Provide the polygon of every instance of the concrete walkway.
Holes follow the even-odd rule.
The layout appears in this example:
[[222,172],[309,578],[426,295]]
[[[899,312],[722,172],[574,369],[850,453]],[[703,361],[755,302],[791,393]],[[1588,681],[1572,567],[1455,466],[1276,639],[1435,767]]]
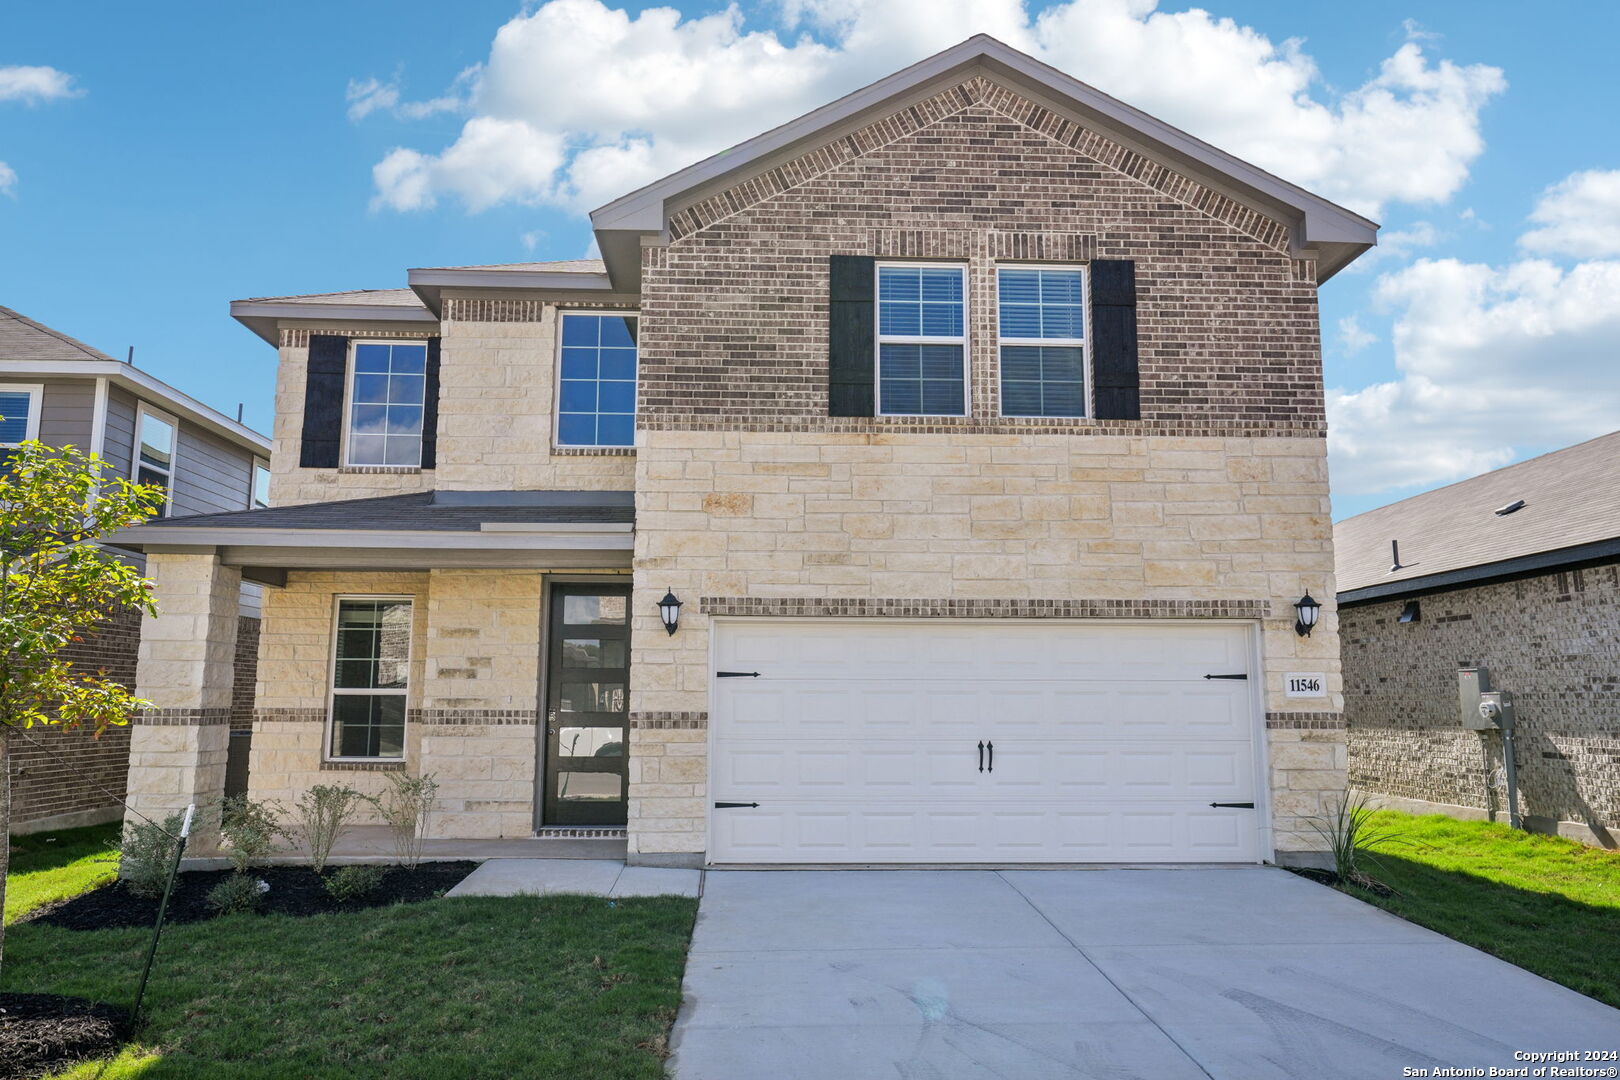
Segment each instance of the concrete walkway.
[[631,866],[615,860],[495,858],[485,862],[445,894],[450,897],[537,895],[552,893],[569,893],[610,897],[673,895],[696,897],[700,895],[703,870]]
[[1620,1049],[1620,1012],[1284,870],[1255,867],[1169,870],[709,872],[674,1034],[670,1074],[676,1080],[876,1080],[1038,1080],[1082,1077],[1167,1080],[1386,1080],[1410,1068],[1518,1066],[1513,1052]]

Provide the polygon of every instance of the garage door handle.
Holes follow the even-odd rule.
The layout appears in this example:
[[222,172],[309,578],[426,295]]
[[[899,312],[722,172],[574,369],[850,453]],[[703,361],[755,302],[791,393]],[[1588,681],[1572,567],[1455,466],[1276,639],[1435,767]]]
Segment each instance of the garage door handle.
[[760,672],[722,671],[716,671],[716,678],[730,678],[751,677],[755,678],[760,677]]
[[1206,680],[1235,680],[1246,681],[1248,677],[1247,673],[1235,673],[1231,674],[1207,674],[1202,677]]
[[993,752],[993,742],[987,742],[986,746],[988,758],[988,771],[993,773],[994,767]]
[[1213,802],[1208,805],[1215,808],[1237,808],[1254,809],[1256,805],[1252,802]]
[[713,804],[715,808],[756,808],[760,805],[756,802],[736,802],[718,801]]
[[985,744],[982,740],[977,744],[979,758],[978,761],[978,771],[982,773],[985,769],[984,756]]

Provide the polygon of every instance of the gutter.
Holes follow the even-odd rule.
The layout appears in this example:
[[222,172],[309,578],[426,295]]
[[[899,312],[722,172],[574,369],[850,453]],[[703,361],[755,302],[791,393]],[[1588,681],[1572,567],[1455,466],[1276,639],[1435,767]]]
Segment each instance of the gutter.
[[1337,602],[1340,607],[1421,593],[1451,589],[1570,567],[1620,556],[1620,537],[1611,539],[1392,582],[1342,591],[1337,594]]
[[505,529],[449,530],[277,528],[255,528],[204,526],[136,526],[121,530],[107,538],[109,542],[139,550],[182,547],[382,548],[400,548],[446,550],[533,550],[590,549],[633,550],[634,542],[632,523],[557,522],[527,524],[522,531]]

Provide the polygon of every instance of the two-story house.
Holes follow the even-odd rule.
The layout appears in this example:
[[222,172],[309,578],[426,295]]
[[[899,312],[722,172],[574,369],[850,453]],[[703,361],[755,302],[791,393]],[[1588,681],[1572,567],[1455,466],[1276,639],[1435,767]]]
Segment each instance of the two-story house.
[[217,799],[236,586],[244,577],[266,588],[250,790],[284,799],[319,781],[377,785],[386,769],[435,774],[441,785],[440,837],[515,837],[625,829],[630,861],[669,864],[1244,862],[1301,857],[1321,845],[1308,823],[1345,784],[1336,620],[1309,600],[1334,596],[1316,288],[1375,242],[1376,226],[985,37],[978,37],[594,211],[601,260],[409,270],[405,289],[238,301],[232,314],[280,351],[271,509],[152,524],[125,536],[147,552],[178,631],[150,636],[138,688],[161,707],[136,733],[130,786],[145,813]]
[[[107,474],[163,487],[166,496],[160,514],[173,517],[247,509],[268,504],[270,440],[143,371],[8,308],[0,307],[0,466],[20,441],[37,440],[53,446],[71,445],[102,456]],[[118,820],[129,759],[129,728],[115,726],[98,737],[90,729],[47,726],[21,732],[9,742],[13,832],[24,833]],[[256,663],[259,589],[250,585],[241,592],[228,729],[234,733],[234,780],[246,777]],[[69,647],[72,663],[130,683],[135,679],[141,623],[138,611],[111,617],[98,633]],[[141,556],[125,553],[139,566]]]

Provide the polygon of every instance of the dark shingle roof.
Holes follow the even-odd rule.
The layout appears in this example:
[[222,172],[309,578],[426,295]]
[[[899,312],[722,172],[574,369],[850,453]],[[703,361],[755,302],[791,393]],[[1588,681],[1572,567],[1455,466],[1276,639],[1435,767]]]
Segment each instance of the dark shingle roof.
[[[1340,593],[1389,584],[1620,538],[1620,431],[1350,517],[1335,525],[1336,583]],[[1402,569],[1391,573],[1391,540],[1399,541]],[[1523,508],[1499,517],[1494,511],[1523,499]]]
[[26,317],[11,309],[0,306],[0,359],[32,361],[107,361],[113,358],[79,341]]
[[141,527],[343,530],[478,531],[485,523],[630,523],[635,519],[632,492],[514,492],[442,493],[427,491],[400,495],[315,503],[151,520]]

